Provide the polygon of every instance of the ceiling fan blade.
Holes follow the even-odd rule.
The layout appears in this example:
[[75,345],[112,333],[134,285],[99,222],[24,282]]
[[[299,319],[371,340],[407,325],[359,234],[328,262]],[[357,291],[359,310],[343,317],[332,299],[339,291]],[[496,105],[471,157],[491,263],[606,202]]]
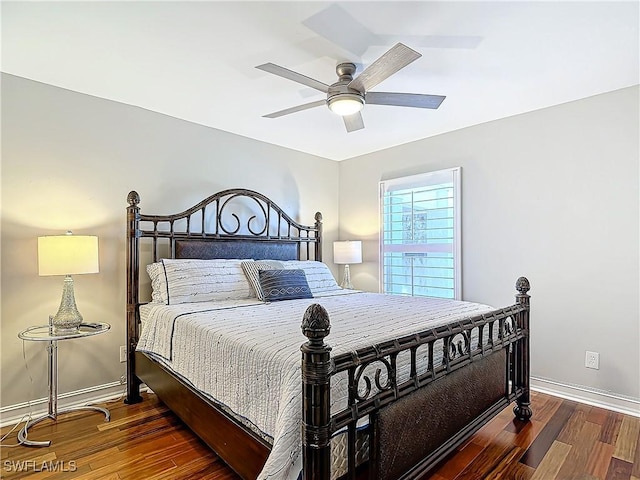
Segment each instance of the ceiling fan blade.
[[377,35],[374,34],[338,4],[332,4],[302,22],[305,26],[334,44],[354,54],[359,57],[372,45],[378,45],[377,39]]
[[262,65],[256,66],[256,68],[282,77],[316,89],[327,94],[329,86],[319,81],[272,63],[267,63]]
[[388,105],[394,106],[413,107],[418,108],[437,109],[446,97],[445,96],[420,94],[402,93],[376,92],[370,92],[365,94],[365,100],[366,104]]
[[326,105],[326,100],[321,100],[293,107],[262,116],[265,118],[276,118],[293,113],[305,110],[319,106]]
[[[374,33],[356,18],[338,4],[334,3],[303,21],[301,23],[330,42],[343,49],[354,54],[359,58],[372,46],[386,46],[395,44],[399,41],[406,44],[427,48],[475,49],[482,41],[484,37],[478,36],[444,35],[403,35],[399,33],[391,35]],[[380,15],[384,17],[386,9],[382,7]],[[350,9],[359,7],[350,5]],[[394,8],[389,1],[389,8]],[[352,56],[350,60],[355,60]]]
[[358,112],[351,115],[345,116],[343,118],[347,132],[351,132],[362,129],[364,128],[364,124],[361,112]]
[[356,90],[360,92],[366,92],[374,87],[390,76],[422,56],[421,54],[413,50],[402,43],[398,43],[371,64],[357,77],[348,84],[348,87]]

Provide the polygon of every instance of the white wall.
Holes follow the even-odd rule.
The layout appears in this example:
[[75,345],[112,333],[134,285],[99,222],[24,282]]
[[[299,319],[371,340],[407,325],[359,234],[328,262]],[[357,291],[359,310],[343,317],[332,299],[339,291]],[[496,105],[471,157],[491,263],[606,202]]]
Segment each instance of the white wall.
[[36,240],[39,235],[60,234],[70,228],[77,234],[99,235],[100,274],[75,276],[75,288],[78,307],[86,321],[105,321],[113,325],[110,332],[92,338],[61,342],[59,348],[60,393],[116,382],[124,372],[124,364],[119,363],[119,346],[125,344],[125,213],[127,193],[134,188],[140,193],[142,211],[148,213],[175,213],[220,190],[235,187],[250,188],[269,196],[301,223],[312,224],[317,209],[324,214],[325,257],[330,259],[330,249],[338,229],[338,163],[183,121],[141,109],[69,91],[9,75],[2,75],[2,120],[1,345],[1,406],[8,406],[47,396],[45,345],[28,342],[24,345],[27,369],[17,333],[30,325],[46,324],[48,315],[56,313],[62,292],[62,277],[38,277]]
[[[378,291],[378,184],[380,180],[456,166],[462,166],[463,264],[463,298],[502,307],[513,302],[515,278],[524,274],[532,284],[532,376],[567,384],[582,386],[640,399],[639,334],[639,88],[634,87],[465,129],[341,162],[340,167],[340,239],[363,239],[364,263],[350,267],[355,288]],[[585,350],[600,352],[600,370],[585,369]]]

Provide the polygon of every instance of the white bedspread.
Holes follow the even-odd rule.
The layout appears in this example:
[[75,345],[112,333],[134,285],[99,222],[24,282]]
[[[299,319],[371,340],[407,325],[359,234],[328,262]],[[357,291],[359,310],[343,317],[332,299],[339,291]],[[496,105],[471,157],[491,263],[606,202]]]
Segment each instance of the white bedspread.
[[[300,347],[306,340],[300,328],[305,309],[312,303],[319,303],[327,309],[331,320],[331,332],[326,340],[335,355],[488,311],[493,308],[481,304],[445,300],[364,293],[267,303],[248,300],[241,303],[199,303],[168,306],[149,304],[142,309],[143,327],[137,349],[161,355],[172,369],[189,380],[195,387],[207,393],[272,438],[273,448],[259,479],[296,479],[302,466],[300,433],[301,401]],[[343,382],[332,379],[332,405],[343,405],[347,392]]]

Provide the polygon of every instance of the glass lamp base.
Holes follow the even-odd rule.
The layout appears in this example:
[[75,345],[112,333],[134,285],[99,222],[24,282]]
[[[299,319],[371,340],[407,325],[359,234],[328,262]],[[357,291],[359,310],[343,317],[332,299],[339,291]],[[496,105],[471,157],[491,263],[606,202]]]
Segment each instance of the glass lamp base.
[[344,273],[342,282],[340,286],[344,289],[353,289],[353,286],[351,282],[350,275],[350,269],[348,264],[345,264],[344,269]]
[[73,333],[77,331],[84,318],[77,309],[74,295],[73,280],[69,274],[64,279],[62,299],[58,311],[51,321],[53,328],[56,333]]

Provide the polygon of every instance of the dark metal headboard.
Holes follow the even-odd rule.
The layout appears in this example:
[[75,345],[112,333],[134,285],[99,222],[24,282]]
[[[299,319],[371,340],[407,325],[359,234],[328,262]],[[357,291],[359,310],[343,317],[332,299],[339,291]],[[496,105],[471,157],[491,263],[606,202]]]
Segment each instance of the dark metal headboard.
[[[140,255],[141,239],[150,238],[150,260],[155,262],[162,258],[208,258],[299,259],[322,260],[322,215],[317,211],[314,226],[302,225],[294,220],[269,198],[255,191],[244,189],[228,189],[212,195],[185,211],[170,215],[149,215],[140,213],[140,195],[133,190],[128,194],[127,221],[127,341],[128,354],[127,373],[129,379],[135,378],[134,352],[139,336],[140,274]],[[128,394],[130,401],[139,397],[136,381],[128,380]]]

